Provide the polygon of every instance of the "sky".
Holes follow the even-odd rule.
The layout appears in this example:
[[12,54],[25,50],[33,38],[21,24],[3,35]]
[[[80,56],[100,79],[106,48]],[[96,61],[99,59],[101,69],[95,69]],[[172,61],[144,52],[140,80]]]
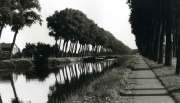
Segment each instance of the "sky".
[[[87,17],[95,21],[99,26],[104,28],[106,30],[110,31],[117,39],[121,41],[126,45],[133,49],[137,48],[135,44],[135,40],[134,36],[131,32],[131,27],[128,21],[129,19],[130,11],[127,4],[126,5],[127,0],[39,0],[42,9],[40,13],[42,17],[44,23],[40,26],[39,24],[35,24],[29,28],[30,27],[24,27],[19,33],[17,37],[16,44],[22,49],[25,45],[27,43],[36,43],[40,41],[41,42],[45,43],[54,44],[54,39],[48,35],[49,31],[47,27],[47,25],[46,18],[54,13],[55,10],[59,10],[58,11],[62,10],[66,8],[71,8],[80,10],[87,15]],[[10,31],[10,27],[6,27],[3,31],[2,36],[0,42],[4,42],[11,43],[13,38],[14,33]]]

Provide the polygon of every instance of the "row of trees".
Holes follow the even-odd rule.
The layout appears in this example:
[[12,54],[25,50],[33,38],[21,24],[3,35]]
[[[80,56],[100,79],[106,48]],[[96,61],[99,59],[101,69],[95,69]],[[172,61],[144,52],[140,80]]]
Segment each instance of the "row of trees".
[[[132,31],[136,38],[136,43],[138,47],[139,51],[142,55],[151,59],[159,63],[163,63],[168,66],[172,65],[172,60],[173,56],[178,58],[177,59],[176,74],[180,74],[180,30],[180,14],[178,13],[180,10],[180,2],[177,0],[128,0],[128,3],[131,10],[130,22],[132,27]],[[165,54],[165,62],[163,59]]]
[[[124,44],[119,41],[109,32],[100,27],[91,20],[84,14],[81,11],[72,9],[65,9],[61,11],[55,11],[55,13],[47,18],[48,25],[47,25],[49,29],[50,30],[49,35],[55,38],[55,46],[60,50],[61,45],[63,45],[61,49],[62,53],[69,53],[73,55],[76,54],[81,54],[82,56],[86,55],[99,54],[111,54],[111,53],[115,54],[124,53],[128,53],[130,49],[124,45]],[[56,55],[58,54],[57,52]],[[59,44],[58,42],[59,40]]]
[[10,52],[12,53],[13,48],[15,44],[17,35],[19,31],[19,30],[24,29],[22,28],[26,26],[30,27],[33,24],[37,22],[39,22],[41,25],[41,20],[42,22],[40,15],[38,13],[41,9],[38,0],[0,0],[0,39],[1,37],[3,29],[7,26],[10,26],[12,31],[14,32],[14,35],[13,40],[11,46],[11,50]]

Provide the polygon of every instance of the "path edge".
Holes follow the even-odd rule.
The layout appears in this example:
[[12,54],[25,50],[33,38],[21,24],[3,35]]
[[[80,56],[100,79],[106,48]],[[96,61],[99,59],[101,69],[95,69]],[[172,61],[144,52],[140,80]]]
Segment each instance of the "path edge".
[[153,69],[153,68],[150,64],[147,58],[146,58],[142,56],[143,59],[150,69],[150,71],[151,69],[153,73],[154,73],[156,77],[164,87],[167,91],[167,92],[172,99],[173,99],[175,103],[180,103],[180,102],[176,97],[176,96],[171,93],[168,89],[164,83]]

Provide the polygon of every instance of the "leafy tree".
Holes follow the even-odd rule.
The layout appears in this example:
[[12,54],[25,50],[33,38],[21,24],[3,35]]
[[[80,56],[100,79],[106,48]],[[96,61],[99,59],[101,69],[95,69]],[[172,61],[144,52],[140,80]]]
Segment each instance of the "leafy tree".
[[146,1],[140,0],[128,0],[128,3],[131,10],[130,23],[131,23],[132,31],[136,38],[136,43],[140,52],[143,56],[148,57],[148,58],[158,62],[159,63],[163,63],[163,56],[165,53],[165,60],[164,64],[168,66],[172,66],[172,60],[173,56],[177,56],[176,70],[176,74],[180,74],[180,57],[178,51],[179,53],[179,22],[179,6],[180,2],[177,0],[150,0]]
[[53,55],[53,49],[54,47],[49,45],[49,44],[42,43],[38,42],[37,44],[30,43],[26,43],[26,45],[24,49],[22,51],[23,56],[26,57],[34,57],[35,55],[35,53],[39,55],[41,55],[45,57],[48,57]]
[[19,30],[23,29],[23,27],[27,26],[29,27],[33,24],[37,22],[39,22],[41,25],[41,21],[42,21],[40,16],[37,12],[37,11],[39,12],[41,8],[40,7],[38,0],[16,0],[14,4],[16,8],[16,12],[13,15],[13,17],[11,27],[12,31],[16,34],[14,34],[13,41],[11,47],[11,53],[15,44],[16,38],[19,31]]
[[[85,14],[78,10],[70,9],[64,9],[64,10],[57,12],[59,11],[55,11],[55,13],[47,18],[48,25],[47,25],[50,31],[49,35],[50,33],[54,38],[55,36],[56,44],[59,38],[64,39],[63,48],[62,47],[62,52],[74,55],[75,53],[76,55],[77,51],[80,56],[84,56],[92,54],[97,54],[99,55],[102,51],[104,52],[108,52],[106,51],[112,52],[111,48],[108,48],[107,43],[108,45],[108,37],[112,38],[113,40],[116,39],[112,36],[107,36],[112,34],[106,31],[102,28],[101,28],[86,16]],[[77,45],[79,45],[80,46],[78,50]],[[114,40],[117,41],[118,43],[118,40]],[[92,48],[92,49],[89,48],[93,47]]]
[[26,57],[33,57],[34,51],[36,47],[36,45],[34,44],[26,43],[26,45],[24,49],[22,51],[23,56]]
[[12,18],[12,14],[14,11],[12,4],[12,0],[0,0],[0,37],[1,39],[2,32],[5,26],[10,24]]

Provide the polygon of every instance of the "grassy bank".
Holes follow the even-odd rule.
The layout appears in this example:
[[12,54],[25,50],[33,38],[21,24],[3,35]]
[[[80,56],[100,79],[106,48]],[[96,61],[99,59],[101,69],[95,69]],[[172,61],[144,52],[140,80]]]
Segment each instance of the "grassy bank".
[[131,70],[127,68],[127,67],[129,63],[132,58],[132,55],[131,57],[126,56],[128,57],[124,57],[119,60],[119,63],[115,64],[118,66],[111,70],[103,74],[103,75],[92,82],[86,87],[83,87],[83,88],[80,92],[75,95],[71,96],[65,103],[131,103],[129,102],[133,100],[132,99],[128,97],[124,97],[120,95],[123,94],[128,91],[125,90],[128,88],[129,88],[128,79],[129,74],[131,71]]

